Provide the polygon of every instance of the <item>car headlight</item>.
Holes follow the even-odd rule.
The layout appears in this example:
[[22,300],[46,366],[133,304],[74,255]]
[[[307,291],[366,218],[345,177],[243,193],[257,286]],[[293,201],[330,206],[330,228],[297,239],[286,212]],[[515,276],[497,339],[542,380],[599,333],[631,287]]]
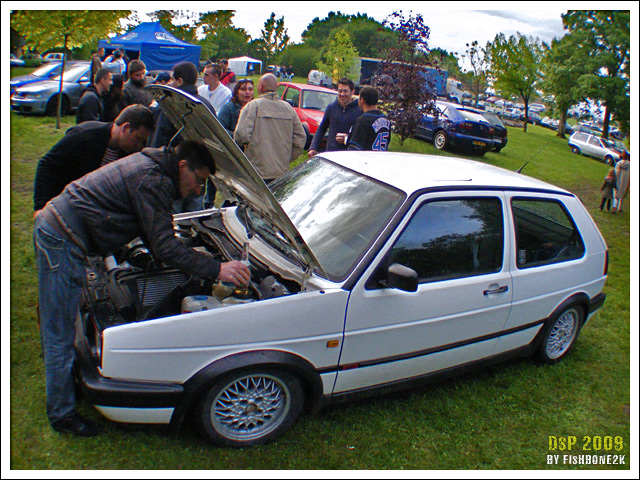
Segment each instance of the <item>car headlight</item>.
[[31,99],[38,99],[42,97],[42,93],[36,92],[30,92],[24,94],[24,98]]

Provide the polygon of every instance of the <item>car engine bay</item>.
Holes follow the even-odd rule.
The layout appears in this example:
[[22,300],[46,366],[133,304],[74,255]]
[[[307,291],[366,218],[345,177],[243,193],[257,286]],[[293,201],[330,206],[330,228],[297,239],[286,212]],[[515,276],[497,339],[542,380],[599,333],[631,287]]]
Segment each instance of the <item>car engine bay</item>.
[[[109,327],[198,311],[257,301],[297,293],[302,289],[298,283],[285,279],[270,271],[268,267],[254,257],[249,256],[251,280],[245,289],[196,277],[158,262],[140,239],[136,239],[121,250],[118,254],[107,257],[91,256],[87,258],[85,283],[83,287],[82,306],[82,315],[85,320],[85,332],[89,318],[98,333]],[[210,215],[175,222],[176,236],[188,246],[212,255],[218,261],[223,262],[240,259],[242,247],[230,238],[224,228],[221,214],[217,212]]]

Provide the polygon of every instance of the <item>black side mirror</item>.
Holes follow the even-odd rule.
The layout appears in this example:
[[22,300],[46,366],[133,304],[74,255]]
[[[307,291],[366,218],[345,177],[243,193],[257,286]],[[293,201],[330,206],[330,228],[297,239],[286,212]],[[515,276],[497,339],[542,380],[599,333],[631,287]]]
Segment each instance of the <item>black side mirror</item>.
[[418,276],[417,272],[410,268],[394,262],[389,268],[387,272],[387,277],[386,281],[387,287],[394,288],[408,292],[416,292],[418,287]]

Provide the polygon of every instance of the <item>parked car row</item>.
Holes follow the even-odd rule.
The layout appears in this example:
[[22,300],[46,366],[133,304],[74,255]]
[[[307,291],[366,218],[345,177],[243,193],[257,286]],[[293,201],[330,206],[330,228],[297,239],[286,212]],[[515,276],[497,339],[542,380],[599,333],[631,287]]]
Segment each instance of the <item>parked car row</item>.
[[61,61],[65,55],[62,53],[49,53],[43,57],[40,54],[28,52],[30,53],[25,53],[22,57],[18,59],[14,54],[10,54],[11,62],[11,67],[38,67],[44,63],[55,61]]
[[[559,120],[548,117],[544,117],[540,122],[540,126],[551,129],[557,131],[559,124]],[[573,127],[569,124],[565,122],[565,133],[569,134],[573,133]]]
[[[138,244],[119,258],[89,257],[76,336],[77,380],[85,399],[109,419],[120,422],[170,424],[175,432],[192,417],[208,440],[222,445],[245,446],[269,443],[285,433],[301,413],[340,400],[419,384],[456,371],[507,357],[533,355],[540,363],[555,363],[571,352],[581,329],[604,302],[608,260],[607,244],[579,198],[558,187],[489,165],[460,158],[385,152],[331,152],[309,159],[267,187],[237,145],[229,141],[225,130],[201,102],[169,87],[152,86],[153,95],[186,139],[205,141],[218,166],[212,180],[235,206],[175,216],[175,232],[186,244],[223,261],[239,258],[244,245],[249,245],[251,280],[247,290],[240,293],[153,262],[132,263],[135,258],[152,255]],[[485,123],[474,116],[462,131]],[[193,309],[196,301],[206,302],[207,308]]]

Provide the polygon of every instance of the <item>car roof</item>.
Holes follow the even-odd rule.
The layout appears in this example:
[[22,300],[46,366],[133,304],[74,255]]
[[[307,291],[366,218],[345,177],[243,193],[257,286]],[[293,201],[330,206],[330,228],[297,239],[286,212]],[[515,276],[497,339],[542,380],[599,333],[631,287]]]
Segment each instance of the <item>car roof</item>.
[[560,188],[525,175],[477,161],[455,157],[392,152],[372,152],[345,151],[341,152],[326,152],[319,155],[342,166],[400,189],[409,195],[423,189],[450,187],[487,188],[492,189],[497,188],[553,191],[559,193],[569,193]]
[[329,88],[318,86],[306,84],[302,84],[287,82],[279,82],[278,86],[290,86],[298,88],[302,90],[311,90],[332,93],[337,95],[337,91]]

